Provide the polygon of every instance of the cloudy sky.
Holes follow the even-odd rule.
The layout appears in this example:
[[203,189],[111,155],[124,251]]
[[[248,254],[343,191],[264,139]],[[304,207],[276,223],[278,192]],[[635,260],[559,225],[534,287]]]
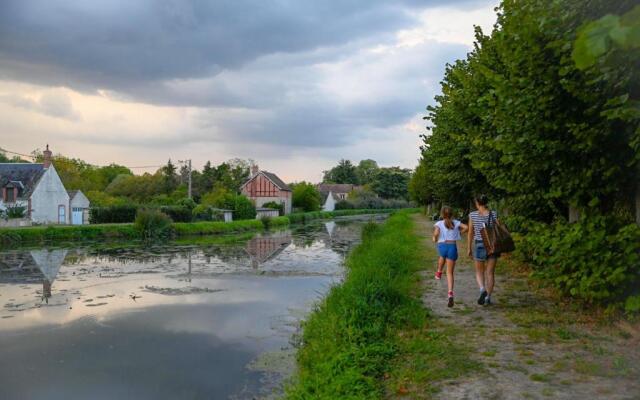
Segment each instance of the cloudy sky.
[[419,136],[424,131],[423,114],[438,92],[445,65],[465,56],[473,42],[473,24],[488,31],[495,20],[496,0],[427,0],[381,1],[371,0],[299,1],[95,0],[89,1],[7,0],[0,2],[0,148],[27,153],[48,143],[55,151],[99,165],[115,162],[129,166],[156,165],[172,160],[191,158],[198,169],[207,159],[216,164],[233,157],[256,159],[262,168],[274,171],[286,180],[319,180],[322,172],[341,158],[356,160],[372,157],[382,165],[413,168],[417,164]]

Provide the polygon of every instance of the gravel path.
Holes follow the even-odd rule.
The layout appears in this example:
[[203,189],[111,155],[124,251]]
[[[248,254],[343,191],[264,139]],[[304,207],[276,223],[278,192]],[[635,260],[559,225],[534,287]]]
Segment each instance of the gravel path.
[[430,265],[425,272],[423,301],[426,307],[445,324],[452,324],[460,328],[460,338],[477,350],[472,355],[484,364],[485,369],[465,378],[440,383],[440,391],[434,398],[457,399],[640,399],[640,336],[637,327],[626,325],[604,326],[582,321],[570,310],[566,312],[545,296],[530,287],[526,277],[511,270],[506,260],[499,260],[492,306],[478,306],[477,302],[478,293],[472,261],[466,256],[466,242],[459,246],[460,257],[455,272],[455,286],[456,300],[453,309],[446,306],[447,285],[445,273],[440,281],[433,280],[436,264],[435,246],[430,241],[433,224],[422,216],[416,216],[416,227],[424,238]]

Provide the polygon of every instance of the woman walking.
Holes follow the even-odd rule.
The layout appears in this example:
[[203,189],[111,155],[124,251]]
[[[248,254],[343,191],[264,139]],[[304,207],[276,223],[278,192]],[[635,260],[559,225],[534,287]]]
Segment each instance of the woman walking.
[[491,297],[494,287],[496,262],[500,255],[497,253],[488,255],[481,236],[481,228],[497,221],[497,216],[496,212],[488,208],[488,199],[486,195],[480,195],[475,197],[474,201],[476,210],[470,213],[468,239],[468,255],[475,260],[476,278],[480,291],[480,295],[477,301],[479,305],[491,305]]
[[449,206],[444,206],[441,210],[441,220],[436,223],[434,228],[433,239],[437,244],[439,255],[438,266],[435,276],[438,281],[441,277],[444,265],[446,264],[447,268],[448,298],[448,307],[453,307],[454,303],[454,273],[455,265],[458,255],[456,242],[461,239],[461,233],[465,233],[468,228],[466,225],[457,220],[453,219],[453,211]]

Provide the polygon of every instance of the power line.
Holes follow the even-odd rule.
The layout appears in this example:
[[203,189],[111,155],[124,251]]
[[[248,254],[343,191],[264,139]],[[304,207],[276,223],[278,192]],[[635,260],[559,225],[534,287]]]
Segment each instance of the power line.
[[[21,156],[30,158],[34,160],[36,159],[36,156],[32,155],[25,154],[8,150],[1,147],[0,148],[0,152],[8,153]],[[158,165],[136,166],[131,166],[121,165],[123,166],[130,169],[138,169],[155,168],[159,168],[163,166],[164,165]],[[104,166],[86,163],[87,165],[98,168],[102,168],[110,165]]]

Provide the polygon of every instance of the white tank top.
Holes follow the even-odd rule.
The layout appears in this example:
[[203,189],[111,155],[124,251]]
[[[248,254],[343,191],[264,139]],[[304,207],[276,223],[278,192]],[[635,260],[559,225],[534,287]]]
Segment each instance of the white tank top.
[[459,228],[460,226],[460,221],[454,219],[453,222],[454,226],[453,229],[448,229],[445,225],[444,219],[439,221],[434,225],[439,228],[439,232],[438,243],[441,243],[447,241],[454,241],[461,240],[461,236]]

